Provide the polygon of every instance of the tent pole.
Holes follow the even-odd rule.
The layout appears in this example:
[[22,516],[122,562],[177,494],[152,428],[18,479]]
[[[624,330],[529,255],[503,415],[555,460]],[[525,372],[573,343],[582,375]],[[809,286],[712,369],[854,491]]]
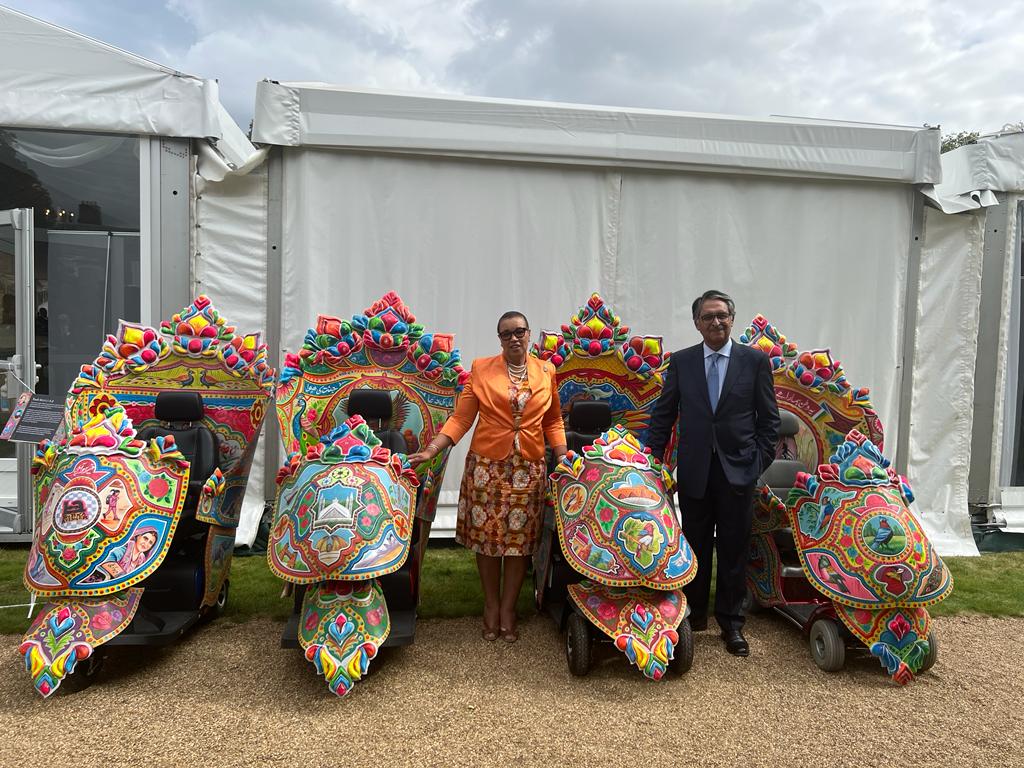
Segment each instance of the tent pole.
[[[279,375],[283,358],[281,353],[282,283],[283,272],[282,261],[283,239],[283,156],[281,147],[273,147],[268,156],[267,259],[267,291],[266,340],[270,362]],[[264,485],[265,501],[272,502],[276,495],[276,475],[281,462],[279,428],[273,404],[265,422],[264,443],[265,456],[264,471]]]

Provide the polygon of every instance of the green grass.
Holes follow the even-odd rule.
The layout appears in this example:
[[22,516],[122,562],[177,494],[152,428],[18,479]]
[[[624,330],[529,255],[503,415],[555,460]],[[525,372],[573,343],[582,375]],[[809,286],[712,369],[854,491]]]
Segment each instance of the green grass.
[[1024,616],[1024,552],[985,553],[980,557],[958,557],[944,558],[954,578],[954,590],[947,599],[929,608],[930,613],[935,616],[943,616],[965,614],[978,614],[992,616]]
[[[958,557],[944,559],[954,576],[955,588],[950,597],[929,609],[936,616],[975,614],[994,616],[1024,616],[1024,552],[986,554],[977,558]],[[434,546],[426,553],[422,584],[420,615],[424,618],[447,618],[478,615],[482,608],[482,595],[473,554],[460,547]],[[263,555],[233,560],[231,576],[231,591],[226,614],[228,620],[241,622],[260,615],[283,621],[291,609],[291,598],[279,598],[283,583],[270,573]],[[0,547],[0,606],[29,602],[28,595],[22,583],[22,574],[28,547]],[[27,608],[0,608],[0,634],[23,633],[28,625]],[[532,578],[528,575],[519,600],[520,615],[533,613]]]
[[[422,577],[420,618],[448,618],[477,615],[482,612],[483,598],[473,554],[459,546],[435,545],[426,552]],[[229,621],[242,622],[254,617],[264,616],[283,621],[292,609],[292,597],[280,598],[284,583],[270,572],[264,555],[236,558],[232,561],[230,594],[225,616]],[[29,596],[22,583],[22,575],[28,547],[0,547],[0,606],[28,602]],[[26,618],[27,608],[0,608],[0,634],[24,633],[29,623]],[[520,615],[528,615],[533,612],[532,580],[528,574],[518,604]]]

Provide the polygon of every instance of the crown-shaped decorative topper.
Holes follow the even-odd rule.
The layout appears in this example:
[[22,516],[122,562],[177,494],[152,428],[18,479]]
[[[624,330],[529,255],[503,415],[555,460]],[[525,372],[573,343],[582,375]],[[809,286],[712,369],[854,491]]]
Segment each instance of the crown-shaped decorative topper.
[[[414,487],[419,485],[419,478],[403,454],[395,453],[384,447],[379,439],[361,416],[355,414],[307,449],[304,459],[329,464],[364,462],[372,462],[391,467],[397,476],[404,476]],[[278,486],[297,472],[301,466],[303,458],[299,452],[293,452],[287,457],[284,465],[276,476]]]
[[629,336],[629,328],[621,324],[620,318],[616,316],[598,293],[594,293],[588,300],[570,319],[570,323],[562,325],[560,334],[542,331],[539,343],[532,348],[532,354],[555,365],[556,369],[571,357],[590,358],[613,354],[620,357],[628,369],[641,378],[649,377],[659,373],[667,363],[669,355],[663,351],[663,338],[655,336]]
[[758,314],[740,337],[740,343],[757,348],[769,355],[774,370],[790,365],[796,358],[798,353],[796,345],[787,341],[786,337],[762,315]]
[[799,352],[797,346],[792,343],[761,315],[757,315],[740,337],[740,343],[760,349],[771,358],[773,371],[784,369],[787,376],[814,393],[829,391],[846,399],[852,403],[867,409],[871,408],[868,388],[853,389],[846,378],[840,362],[834,359],[828,349]]
[[643,470],[652,470],[660,474],[668,486],[673,481],[660,461],[651,455],[650,449],[642,445],[631,431],[617,423],[583,449],[582,455],[570,450],[562,458],[555,468],[552,476],[566,474],[578,479],[586,461],[599,460]]
[[173,436],[158,436],[149,441],[138,439],[136,431],[124,408],[119,406],[111,406],[96,414],[87,422],[76,426],[68,437],[59,442],[44,440],[38,446],[33,460],[32,473],[44,472],[51,467],[62,448],[70,453],[85,455],[108,455],[117,453],[136,457],[146,451],[152,462],[171,461],[187,467],[187,460],[176,446]]
[[427,378],[460,387],[468,380],[469,373],[461,367],[459,351],[454,348],[454,337],[450,334],[427,334],[396,292],[388,292],[366,310],[364,314],[356,315],[349,321],[326,315],[319,315],[315,329],[308,330],[300,353],[286,355],[281,380],[282,385],[306,371],[324,367],[333,368],[344,367],[346,360],[365,349],[388,351],[403,351],[419,372]]
[[415,322],[415,317],[396,292],[391,291],[375,302],[362,314],[353,316],[352,321],[353,328],[362,333],[364,344],[381,349],[407,348],[418,340],[424,333],[424,326]]
[[240,378],[250,376],[263,388],[273,384],[274,374],[267,361],[267,351],[258,333],[239,337],[205,295],[200,295],[190,305],[167,321],[162,322],[160,333],[149,327],[121,320],[116,334],[107,336],[100,354],[92,364],[83,366],[72,388],[72,394],[79,394],[83,389],[104,387],[110,379],[132,372],[145,372],[173,353],[186,357],[216,359],[232,375]]
[[814,496],[821,482],[850,487],[872,487],[891,486],[899,489],[907,504],[913,501],[914,495],[907,479],[893,471],[889,461],[868,438],[857,430],[851,430],[843,443],[830,458],[830,463],[818,466],[816,475],[801,472],[797,474],[796,483],[790,497],[790,504],[797,498],[807,495]]

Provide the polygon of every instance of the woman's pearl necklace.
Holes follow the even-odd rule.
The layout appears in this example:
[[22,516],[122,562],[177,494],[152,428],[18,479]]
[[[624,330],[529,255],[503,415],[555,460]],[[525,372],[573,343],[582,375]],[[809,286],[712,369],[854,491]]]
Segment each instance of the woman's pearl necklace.
[[509,378],[512,383],[520,385],[526,381],[527,377],[527,365],[525,362],[517,365],[510,363],[506,360],[506,366]]

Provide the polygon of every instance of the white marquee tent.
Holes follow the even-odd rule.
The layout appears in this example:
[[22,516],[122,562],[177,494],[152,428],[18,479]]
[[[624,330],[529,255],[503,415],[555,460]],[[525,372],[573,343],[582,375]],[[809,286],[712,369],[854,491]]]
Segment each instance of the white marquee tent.
[[[734,117],[487,99],[411,95],[267,81],[259,84],[253,141],[281,148],[271,152],[268,176],[267,314],[284,351],[295,351],[318,312],[351,315],[388,290],[397,290],[421,320],[433,329],[453,331],[466,360],[495,352],[492,322],[506,308],[522,309],[534,328],[558,328],[593,291],[599,291],[636,332],[662,334],[672,349],[697,340],[688,311],[693,296],[712,285],[733,293],[741,323],[762,312],[803,349],[831,346],[854,386],[868,386],[887,431],[887,453],[908,469],[922,501],[918,509],[932,538],[945,553],[975,553],[966,506],[966,484],[931,441],[960,446],[962,422],[952,431],[935,405],[962,391],[965,381],[928,381],[929,366],[965,366],[961,349],[922,323],[922,290],[923,198],[917,191],[940,180],[937,130],[791,119],[754,120]],[[464,446],[459,447],[444,485],[437,527],[451,529]],[[243,265],[225,264],[227,274]]]

